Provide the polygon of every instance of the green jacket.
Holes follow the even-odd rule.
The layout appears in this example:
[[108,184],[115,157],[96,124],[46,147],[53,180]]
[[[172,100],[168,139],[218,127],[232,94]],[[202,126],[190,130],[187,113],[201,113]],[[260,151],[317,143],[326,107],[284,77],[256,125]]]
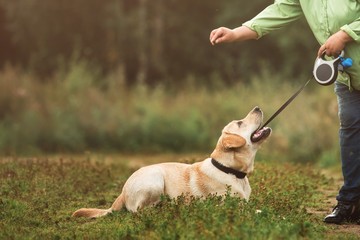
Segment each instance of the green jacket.
[[273,4],[269,6],[251,20],[242,24],[257,32],[259,38],[272,31],[287,25],[305,15],[305,17],[310,27],[318,42],[322,45],[333,34],[341,29],[350,35],[355,40],[347,44],[344,50],[345,56],[353,59],[353,66],[349,68],[345,72],[338,75],[338,81],[342,82],[351,87],[360,90],[360,0],[276,0]]

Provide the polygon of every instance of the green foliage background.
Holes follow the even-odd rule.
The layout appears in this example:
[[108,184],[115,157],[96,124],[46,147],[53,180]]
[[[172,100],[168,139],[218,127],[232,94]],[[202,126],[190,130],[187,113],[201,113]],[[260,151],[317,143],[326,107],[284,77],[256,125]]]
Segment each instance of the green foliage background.
[[138,0],[84,0],[62,1],[30,0],[0,0],[0,34],[4,42],[3,48],[12,50],[0,56],[0,63],[11,62],[36,71],[42,75],[57,72],[59,64],[69,66],[69,60],[75,53],[80,57],[97,66],[104,73],[109,73],[120,67],[124,70],[126,83],[134,83],[138,81],[154,84],[165,81],[174,84],[190,75],[196,77],[198,81],[205,81],[214,74],[220,75],[223,81],[246,81],[249,74],[257,73],[265,61],[271,69],[294,75],[309,69],[316,54],[317,45],[304,19],[273,35],[257,42],[244,43],[239,45],[212,47],[208,41],[210,30],[220,26],[236,27],[255,15],[272,1],[255,0],[250,2],[242,0],[212,1]]
[[[13,68],[8,68],[0,74],[1,107],[0,148],[3,154],[54,152],[66,152],[81,153],[85,151],[118,151],[130,153],[183,152],[211,152],[224,126],[233,119],[241,119],[255,106],[259,106],[265,111],[265,120],[280,107],[304,82],[308,76],[282,83],[283,75],[271,75],[267,72],[251,78],[248,84],[240,82],[230,85],[218,80],[209,81],[205,86],[189,78],[177,88],[167,87],[160,84],[155,87],[139,84],[129,87],[124,84],[121,72],[107,76],[99,83],[93,70],[85,62],[76,62],[70,70],[60,73],[45,83],[39,83],[30,75]],[[338,126],[336,98],[331,87],[321,87],[313,81],[286,110],[270,124],[274,131],[270,139],[259,153],[276,158],[305,162],[324,158],[325,163],[337,159],[337,130]]]
[[[263,109],[267,118],[309,77],[318,46],[308,28],[304,19],[257,41],[212,47],[208,41],[210,30],[220,26],[237,27],[273,1],[254,1],[230,0],[226,2],[157,0],[84,0],[62,1],[28,0],[1,0],[0,5],[0,35],[5,51],[0,56],[0,154],[22,154],[95,151],[150,152],[210,152],[214,146],[223,126],[233,119],[243,118],[256,104]],[[336,100],[331,88],[313,85],[308,87],[291,106],[272,123],[274,134],[262,152],[276,158],[283,158],[303,162],[319,159],[325,164],[333,162],[337,156],[337,129]]]

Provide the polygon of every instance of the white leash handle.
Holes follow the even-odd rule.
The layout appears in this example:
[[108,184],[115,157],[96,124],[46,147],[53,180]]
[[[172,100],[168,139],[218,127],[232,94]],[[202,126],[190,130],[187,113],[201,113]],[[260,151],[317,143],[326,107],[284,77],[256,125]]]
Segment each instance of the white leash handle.
[[324,59],[325,55],[325,51],[321,56],[322,57],[318,57],[315,61],[313,72],[314,77],[317,82],[321,85],[330,85],[336,81],[338,73],[338,67],[342,57],[344,56],[344,51],[342,51],[340,55],[336,58],[331,60],[326,60]]

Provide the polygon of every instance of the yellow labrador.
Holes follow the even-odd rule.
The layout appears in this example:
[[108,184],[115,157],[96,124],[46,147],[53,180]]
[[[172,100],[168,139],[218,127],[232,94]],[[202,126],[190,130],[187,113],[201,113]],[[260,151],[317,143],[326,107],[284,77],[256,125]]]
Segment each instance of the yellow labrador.
[[254,157],[260,145],[271,133],[271,129],[266,127],[259,130],[263,118],[263,114],[260,108],[255,107],[243,120],[234,120],[224,127],[215,149],[211,156],[203,161],[192,164],[174,163],[162,163],[148,166],[141,168],[132,174],[123,186],[122,192],[109,209],[82,208],[74,212],[72,216],[93,218],[100,217],[124,207],[130,211],[135,212],[147,206],[152,206],[159,202],[162,194],[167,195],[171,198],[175,198],[183,194],[202,197],[211,194],[224,195],[228,190],[229,185],[231,193],[247,200],[248,200],[251,192],[250,184],[246,175],[254,170]]

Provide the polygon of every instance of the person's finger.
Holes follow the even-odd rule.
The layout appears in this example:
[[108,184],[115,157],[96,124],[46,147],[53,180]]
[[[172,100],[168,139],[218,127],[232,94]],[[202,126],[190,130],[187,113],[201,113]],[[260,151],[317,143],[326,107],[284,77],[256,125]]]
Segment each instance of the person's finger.
[[211,31],[210,34],[210,41],[211,39],[214,35],[218,29],[215,29]]
[[321,56],[326,50],[325,44],[321,46],[318,51],[318,57],[322,57]]
[[213,45],[214,45],[219,42],[219,37],[220,39],[223,35],[223,30],[221,29],[217,29],[213,31],[212,34],[210,41]]
[[326,55],[328,56],[332,56],[337,57],[339,55],[339,51],[336,49],[332,47],[326,47],[325,52],[326,50]]
[[210,36],[209,39],[211,43],[213,36],[215,34],[216,28],[214,31],[213,29],[210,33]]
[[216,38],[218,30],[219,29],[217,29],[213,30],[210,34],[210,41],[213,46],[215,43]]

